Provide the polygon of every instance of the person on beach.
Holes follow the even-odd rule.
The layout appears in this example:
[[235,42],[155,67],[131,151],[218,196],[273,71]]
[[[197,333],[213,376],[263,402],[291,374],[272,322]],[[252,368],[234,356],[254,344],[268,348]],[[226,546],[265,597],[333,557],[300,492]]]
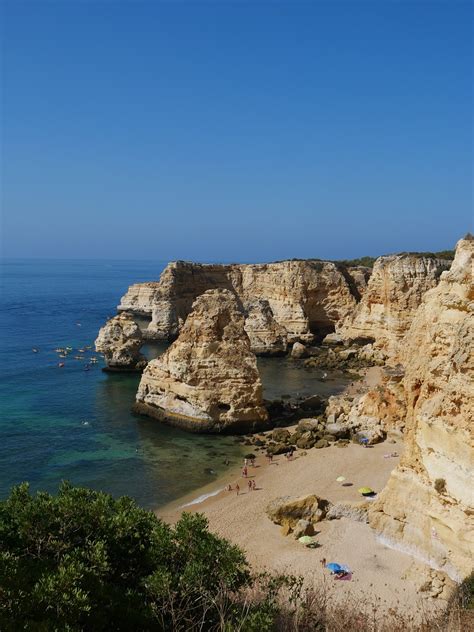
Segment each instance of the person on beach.
[[252,480],[249,479],[248,482],[248,487],[249,491],[252,491]]
[[326,564],[326,558],[322,558],[320,561],[322,567],[325,568]]
[[240,487],[237,482],[235,489],[236,489],[236,495],[238,496],[240,491]]
[[247,466],[244,466],[243,470],[242,471],[242,476],[245,478],[247,478],[248,472]]
[[252,482],[252,489],[255,490],[256,490],[256,483],[255,478]]
[[232,486],[230,483],[227,488],[227,489],[229,492],[232,491]]
[[244,460],[244,467],[247,467],[248,465],[248,460],[246,457]]

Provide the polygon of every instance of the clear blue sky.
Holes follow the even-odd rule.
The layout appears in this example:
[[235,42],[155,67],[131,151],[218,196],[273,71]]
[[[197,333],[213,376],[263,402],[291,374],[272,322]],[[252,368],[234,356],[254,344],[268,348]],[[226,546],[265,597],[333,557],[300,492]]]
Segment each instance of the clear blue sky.
[[443,1],[249,2],[3,1],[3,199],[3,255],[8,256],[226,260],[257,261],[296,257],[342,258],[407,250],[433,250],[451,247],[472,225],[472,2]]

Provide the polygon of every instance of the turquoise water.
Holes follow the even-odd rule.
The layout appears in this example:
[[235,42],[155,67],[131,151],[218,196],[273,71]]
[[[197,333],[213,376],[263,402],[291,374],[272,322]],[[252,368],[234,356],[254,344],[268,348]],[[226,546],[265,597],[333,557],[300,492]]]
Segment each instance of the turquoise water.
[[[1,337],[0,364],[0,497],[6,497],[12,485],[27,480],[33,489],[55,491],[62,478],[118,495],[131,495],[144,507],[158,507],[210,482],[241,459],[242,450],[232,437],[191,435],[130,412],[139,379],[136,375],[107,374],[101,371],[101,362],[85,370],[86,360],[74,360],[75,353],[60,361],[54,348],[72,346],[74,350],[93,344],[98,330],[108,316],[113,314],[121,296],[131,283],[157,279],[164,266],[164,262],[16,260],[2,263],[0,325]],[[265,359],[261,363],[266,395],[272,397],[285,392],[307,394],[339,391],[344,380],[325,383],[318,381],[318,375],[289,360]],[[165,346],[147,345],[145,352],[149,357],[156,356]],[[58,368],[58,362],[65,362],[64,368]]]

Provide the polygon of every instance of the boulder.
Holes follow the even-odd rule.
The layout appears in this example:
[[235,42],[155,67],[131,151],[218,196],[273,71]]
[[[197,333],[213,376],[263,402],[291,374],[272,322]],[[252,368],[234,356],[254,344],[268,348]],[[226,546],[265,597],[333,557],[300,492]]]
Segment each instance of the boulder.
[[301,419],[298,423],[297,428],[297,432],[301,433],[309,431],[312,432],[318,432],[322,426],[320,422],[317,418],[307,418]]
[[286,428],[275,428],[272,432],[272,439],[277,442],[285,442],[290,438],[291,434]]
[[337,423],[328,423],[325,427],[325,433],[329,434],[337,439],[344,439],[349,436],[349,432],[347,426]]
[[150,362],[142,375],[137,395],[137,411],[194,432],[250,432],[266,426],[268,417],[262,398],[262,386],[255,357],[250,348],[250,341],[244,329],[244,317],[235,296],[229,290],[209,290],[197,298],[177,340],[158,358]]
[[368,428],[368,429],[358,432],[355,435],[356,441],[360,442],[365,439],[367,444],[372,445],[382,442],[385,438],[386,434],[380,426],[378,427]]
[[308,431],[308,432],[303,433],[300,438],[297,439],[296,444],[298,448],[303,449],[310,449],[315,445],[316,441],[316,439],[312,433]]
[[301,343],[299,342],[295,342],[292,347],[291,353],[291,357],[295,359],[299,359],[304,358],[308,356],[308,352],[306,347]]
[[323,438],[323,439],[318,440],[314,445],[314,447],[319,449],[329,447],[330,445],[329,441]]
[[299,538],[306,535],[311,536],[315,535],[315,531],[313,525],[309,520],[301,519],[296,524],[293,530],[293,535],[295,539]]
[[344,344],[344,340],[342,336],[340,334],[333,332],[334,333],[327,334],[323,340],[322,343],[324,345],[331,346],[337,346],[342,345]]
[[318,522],[326,513],[329,505],[327,501],[318,497],[314,494],[297,497],[288,496],[276,498],[267,505],[266,512],[269,518],[276,524],[282,525],[287,523],[293,530],[299,521],[303,519],[309,522]]
[[278,455],[287,453],[291,450],[293,446],[283,443],[277,443],[272,445],[268,445],[266,450],[269,455]]

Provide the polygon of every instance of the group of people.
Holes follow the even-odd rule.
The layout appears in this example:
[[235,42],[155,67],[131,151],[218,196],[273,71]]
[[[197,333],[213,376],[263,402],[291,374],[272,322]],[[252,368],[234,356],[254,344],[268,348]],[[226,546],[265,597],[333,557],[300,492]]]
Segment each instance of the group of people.
[[[248,478],[248,473],[249,475],[248,468],[249,464],[254,467],[255,463],[255,457],[254,456],[250,457],[246,457],[244,460],[244,465],[242,469],[242,478]],[[247,485],[249,491],[257,490],[256,483],[255,479],[249,479]],[[240,495],[240,487],[237,482],[234,489],[230,483],[227,487],[227,491],[236,491],[236,495]]]

